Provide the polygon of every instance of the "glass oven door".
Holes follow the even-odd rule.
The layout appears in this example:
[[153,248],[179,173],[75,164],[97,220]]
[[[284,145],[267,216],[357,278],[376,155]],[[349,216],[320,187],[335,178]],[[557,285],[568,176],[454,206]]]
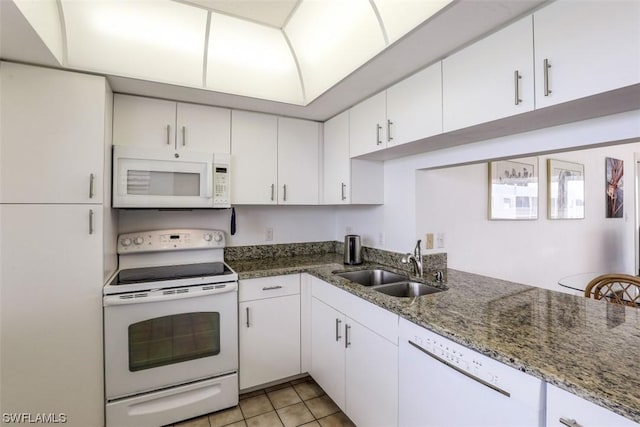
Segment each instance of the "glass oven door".
[[195,286],[186,288],[148,292],[136,298],[135,294],[105,296],[104,303],[105,345],[105,377],[107,399],[114,399],[229,373],[238,370],[237,313],[237,283],[225,283],[227,289],[216,289],[213,285]]

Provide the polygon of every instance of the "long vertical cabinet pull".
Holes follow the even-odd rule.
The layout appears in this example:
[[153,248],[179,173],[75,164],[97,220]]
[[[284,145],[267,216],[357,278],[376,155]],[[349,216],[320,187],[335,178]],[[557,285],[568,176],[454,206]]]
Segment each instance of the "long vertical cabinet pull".
[[519,80],[522,78],[518,70],[514,70],[514,91],[515,95],[514,102],[515,100],[515,105],[519,105],[522,101],[520,97]]
[[92,174],[90,174],[89,185],[89,197],[90,199],[94,198],[94,186],[95,176],[92,172]]
[[168,124],[166,127],[166,144],[169,145],[170,145],[170,135],[171,125]]
[[341,200],[346,200],[346,185],[343,181],[343,183],[341,183]]
[[287,187],[285,183],[283,186],[283,201],[286,201],[287,199],[287,192],[286,194]]
[[574,419],[561,418],[563,417],[559,418],[559,422],[564,425],[570,427],[583,427]]
[[389,119],[387,119],[387,141],[390,142],[394,139],[393,138],[391,135],[391,127],[393,124],[393,122]]
[[340,335],[340,324],[343,322],[339,319],[336,319],[335,323],[336,331],[336,342],[337,342],[342,338]]
[[382,142],[380,138],[380,132],[382,128],[380,125],[381,124],[376,124],[376,145],[380,145]]
[[182,126],[182,143],[183,147],[186,146],[186,126]]
[[89,233],[91,236],[94,232],[94,213],[93,209],[90,209],[89,212]]
[[250,326],[249,308],[250,307],[246,307],[246,325],[248,329]]
[[349,332],[351,328],[352,327],[348,324],[345,324],[345,348],[347,348],[351,345]]
[[543,62],[543,66],[544,86],[544,96],[549,96],[552,92],[550,88],[549,81],[549,69],[551,68],[551,64],[547,58],[545,58]]
[[271,193],[270,200],[273,201],[274,201],[275,193],[275,185],[273,184],[271,184]]

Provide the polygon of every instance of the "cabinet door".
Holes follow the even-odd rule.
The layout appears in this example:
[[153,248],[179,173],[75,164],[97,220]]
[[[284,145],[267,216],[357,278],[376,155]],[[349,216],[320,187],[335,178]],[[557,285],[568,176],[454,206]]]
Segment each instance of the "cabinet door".
[[232,204],[276,204],[278,199],[277,164],[278,125],[276,116],[240,111],[232,111],[231,176],[232,196]]
[[[640,84],[640,1],[609,1],[605,2],[591,1],[585,2],[557,1],[545,7],[534,14],[535,33],[536,103],[537,108],[548,106],[634,84]],[[544,64],[546,59],[551,68],[545,69]],[[545,91],[545,85],[551,92]]]
[[387,117],[389,121],[387,131],[387,146],[389,147],[406,143],[442,133],[442,70],[441,61],[388,88],[387,93]]
[[340,408],[344,411],[346,407],[345,402],[345,341],[344,337],[345,327],[345,319],[344,315],[313,296],[311,306],[311,373],[312,377]]
[[550,384],[547,384],[547,393],[546,424],[549,427],[563,427],[569,425],[573,425],[587,427],[608,426],[625,427],[638,427],[638,424],[599,406]]
[[534,109],[533,41],[532,18],[528,16],[462,50],[450,57],[443,60],[443,125],[446,132],[530,111]]
[[240,358],[239,363],[240,389],[245,389],[295,375],[300,373],[300,295],[272,298],[239,303],[239,350]]
[[0,103],[0,203],[103,203],[103,167],[105,131],[106,81],[101,77],[3,62],[0,66],[0,82],[2,93]]
[[230,153],[231,110],[227,109],[194,104],[178,103],[177,108],[176,142],[178,149],[200,152]]
[[351,188],[350,181],[349,131],[349,111],[346,111],[324,123],[323,165],[323,204],[349,204]]
[[355,157],[385,148],[387,144],[386,100],[386,92],[384,91],[371,97],[350,109],[350,128],[349,132],[350,144],[350,156]]
[[319,201],[319,151],[320,123],[305,120],[286,118],[278,118],[278,166],[279,204],[306,204],[317,205]]
[[[1,371],[2,413],[66,413],[70,424],[78,426],[95,426],[103,424],[104,402],[103,389],[102,288],[102,207],[86,205],[0,205],[0,286],[2,290],[0,317],[2,348]],[[94,234],[89,234],[89,209],[94,209]]]
[[346,337],[347,341],[346,360],[346,413],[357,426],[377,426],[384,427],[398,425],[398,347],[352,319],[346,318],[347,328]]
[[142,147],[172,150],[176,150],[176,142],[175,138],[176,132],[175,126],[176,120],[176,102],[170,101],[126,95],[114,94],[113,141],[113,145],[130,145]]

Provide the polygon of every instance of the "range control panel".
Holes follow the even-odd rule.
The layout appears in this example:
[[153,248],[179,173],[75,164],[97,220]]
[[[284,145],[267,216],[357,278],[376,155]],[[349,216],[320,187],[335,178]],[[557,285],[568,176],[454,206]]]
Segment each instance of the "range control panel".
[[169,230],[155,230],[123,234],[118,237],[118,247],[117,251],[119,254],[182,250],[201,249],[221,249],[225,247],[225,236],[223,231],[208,229],[173,229]]

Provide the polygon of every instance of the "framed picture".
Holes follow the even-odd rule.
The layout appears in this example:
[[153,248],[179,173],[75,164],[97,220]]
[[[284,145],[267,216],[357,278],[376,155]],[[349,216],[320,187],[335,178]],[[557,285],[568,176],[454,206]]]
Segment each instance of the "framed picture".
[[584,165],[575,163],[558,160],[548,159],[547,164],[548,186],[548,198],[547,202],[548,214],[549,219],[584,219],[585,190]]
[[538,218],[538,161],[537,157],[489,162],[489,188],[488,215],[490,220],[534,220]]
[[624,161],[622,160],[607,157],[605,160],[606,172],[606,180],[605,184],[606,194],[606,218],[623,218],[623,203],[624,199],[623,186]]

